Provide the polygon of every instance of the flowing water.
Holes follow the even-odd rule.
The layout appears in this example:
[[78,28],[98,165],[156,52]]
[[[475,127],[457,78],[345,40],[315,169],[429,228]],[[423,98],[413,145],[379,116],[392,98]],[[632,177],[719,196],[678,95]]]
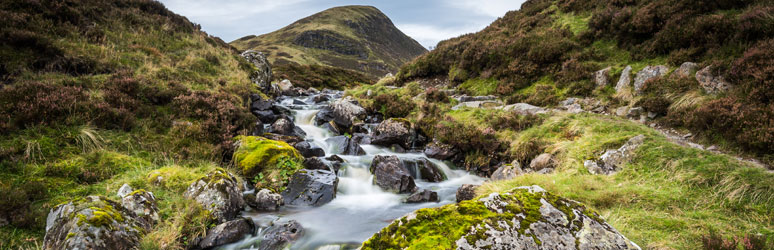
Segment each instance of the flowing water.
[[[368,169],[373,158],[377,155],[397,155],[401,160],[408,161],[427,157],[422,153],[397,153],[382,147],[371,145],[361,145],[366,154],[361,156],[352,156],[338,155],[346,161],[338,173],[339,180],[336,198],[329,203],[320,207],[283,207],[280,211],[271,213],[244,212],[242,216],[251,217],[259,227],[266,227],[277,221],[297,220],[305,229],[305,236],[292,244],[291,249],[334,249],[356,247],[394,220],[417,209],[441,206],[455,202],[456,190],[463,184],[481,184],[484,179],[470,174],[463,170],[453,170],[448,163],[428,158],[442,170],[448,179],[439,183],[426,182],[414,176],[419,190],[426,189],[437,192],[441,202],[409,204],[402,202],[408,195],[402,195],[386,192],[372,184],[373,176]],[[314,116],[322,106],[314,105],[299,105],[297,101],[310,102],[309,97],[296,98],[295,105],[291,98],[281,102],[294,109],[296,125],[306,132],[306,138],[325,150],[326,157],[340,152],[333,152],[331,146],[324,140],[334,135],[327,130],[314,125]],[[256,236],[224,247],[221,249],[256,249],[262,237],[260,230]]]

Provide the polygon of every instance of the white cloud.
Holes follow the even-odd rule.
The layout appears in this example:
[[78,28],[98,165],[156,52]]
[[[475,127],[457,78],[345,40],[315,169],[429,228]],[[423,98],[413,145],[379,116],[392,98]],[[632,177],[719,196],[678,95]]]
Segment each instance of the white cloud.
[[501,17],[505,15],[508,11],[515,10],[519,9],[526,0],[459,0],[457,1],[448,1],[452,6],[460,9],[469,10],[473,11],[479,14],[484,15],[491,17]]
[[396,24],[397,27],[407,35],[413,38],[425,47],[436,46],[438,42],[465,34],[479,31],[485,27],[480,25],[471,25],[463,27],[437,27],[432,25],[420,24]]
[[219,1],[203,0],[160,0],[165,6],[172,10],[188,17],[192,20],[203,23],[220,23],[248,18],[259,14],[274,15],[282,15],[278,10],[301,3],[310,1],[312,0],[284,0],[280,1],[270,0],[223,0]]

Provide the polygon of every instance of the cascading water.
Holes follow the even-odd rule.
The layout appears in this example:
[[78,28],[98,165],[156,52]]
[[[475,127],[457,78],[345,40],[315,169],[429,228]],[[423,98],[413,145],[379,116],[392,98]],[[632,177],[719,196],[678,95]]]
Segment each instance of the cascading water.
[[[306,229],[305,236],[289,247],[292,249],[342,249],[355,248],[371,236],[396,219],[417,209],[441,206],[455,202],[456,189],[465,184],[480,184],[485,180],[461,170],[453,170],[445,162],[428,158],[422,153],[397,153],[388,149],[372,145],[361,145],[366,154],[361,156],[339,155],[346,162],[338,174],[339,179],[337,197],[329,203],[320,207],[283,207],[280,212],[266,213],[244,212],[243,216],[250,217],[261,227],[269,226],[272,221],[296,220]],[[418,188],[436,191],[441,202],[417,203],[413,204],[403,203],[407,196],[384,191],[373,183],[373,176],[369,171],[370,163],[376,155],[394,155],[405,161],[414,161],[425,158],[437,165],[446,177],[445,181],[436,183],[428,182],[417,178],[415,181]],[[294,109],[296,125],[306,132],[306,139],[325,150],[327,156],[331,155],[331,147],[325,140],[334,135],[327,130],[314,125],[314,117],[321,107],[314,105],[299,105],[311,101],[309,97],[287,99],[283,102]],[[256,249],[262,236],[259,230],[258,235],[233,244],[222,247],[221,249]]]

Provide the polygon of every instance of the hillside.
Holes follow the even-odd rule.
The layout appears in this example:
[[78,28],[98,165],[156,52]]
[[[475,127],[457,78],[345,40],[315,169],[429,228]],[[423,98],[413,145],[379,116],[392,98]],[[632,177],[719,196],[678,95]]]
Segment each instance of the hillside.
[[[251,129],[255,120],[245,105],[250,94],[259,92],[248,79],[253,67],[226,43],[199,30],[199,26],[168,10],[159,2],[148,0],[89,1],[74,0],[55,1],[12,0],[0,2],[0,14],[5,19],[0,25],[0,71],[2,76],[0,88],[0,194],[0,249],[41,246],[48,212],[58,204],[89,195],[115,196],[115,191],[124,183],[153,192],[160,203],[159,214],[163,221],[144,241],[143,248],[176,248],[183,238],[196,236],[209,223],[194,202],[181,197],[189,182],[218,167],[222,159],[227,159],[231,147],[230,138]],[[149,185],[148,176],[153,170],[176,181],[159,186]]]
[[[727,149],[771,161],[774,150],[774,84],[774,75],[770,74],[774,59],[770,56],[774,42],[774,10],[769,1],[616,1],[611,5],[609,1],[529,0],[517,11],[512,11],[482,31],[441,42],[437,48],[401,68],[396,80],[401,84],[417,79],[440,78],[449,82],[451,86],[471,94],[496,94],[511,103],[525,102],[536,105],[553,107],[569,97],[595,97],[611,107],[640,107],[659,116],[657,122],[666,126],[691,130],[708,144],[717,144]],[[664,65],[670,73],[686,63],[686,76],[679,79],[663,77],[635,87],[636,92],[615,86],[622,75],[636,82],[635,75],[648,66]],[[595,71],[606,81],[601,88],[596,82]],[[704,77],[700,83],[693,75],[698,69]]]
[[390,72],[395,73],[402,64],[426,52],[425,48],[396,28],[388,17],[376,8],[368,6],[343,6],[329,9],[305,18],[274,32],[258,36],[252,35],[238,39],[229,43],[241,51],[250,49],[265,52],[273,65],[293,64],[308,65],[324,65],[364,72],[374,78],[381,77]]

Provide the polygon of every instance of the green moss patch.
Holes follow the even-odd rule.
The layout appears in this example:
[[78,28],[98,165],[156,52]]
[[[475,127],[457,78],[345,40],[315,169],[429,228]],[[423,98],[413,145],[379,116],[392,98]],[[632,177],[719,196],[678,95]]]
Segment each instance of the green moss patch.
[[289,177],[297,170],[302,169],[303,158],[297,150],[285,142],[271,140],[260,137],[250,136],[240,136],[235,139],[241,144],[234,154],[234,158],[235,162],[245,177],[259,185],[278,190],[283,189]]

